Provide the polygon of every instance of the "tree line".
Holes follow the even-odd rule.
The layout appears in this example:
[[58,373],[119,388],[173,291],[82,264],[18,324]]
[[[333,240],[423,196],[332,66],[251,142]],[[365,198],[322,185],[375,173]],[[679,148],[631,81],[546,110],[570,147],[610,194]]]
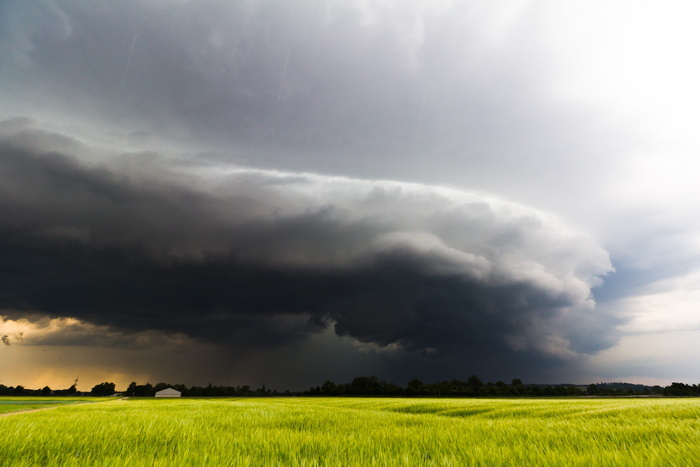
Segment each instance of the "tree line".
[[28,389],[21,385],[13,386],[7,386],[0,384],[0,396],[72,396],[81,395],[78,391],[75,385],[73,385],[67,389],[53,390],[48,385],[40,389]]
[[131,383],[124,392],[118,393],[114,382],[105,382],[95,385],[90,392],[78,392],[75,385],[63,390],[53,390],[47,386],[41,389],[27,389],[22,386],[8,387],[0,384],[0,396],[73,396],[77,395],[110,396],[117,394],[130,397],[153,397],[157,391],[170,387],[180,391],[184,397],[209,397],[320,396],[429,397],[551,397],[574,396],[635,396],[648,395],[671,396],[700,396],[700,385],[675,382],[666,387],[641,385],[628,383],[596,383],[584,386],[562,384],[556,385],[525,384],[519,379],[513,379],[509,384],[502,381],[485,383],[474,375],[463,381],[458,379],[428,383],[413,378],[405,387],[381,380],[374,376],[358,376],[350,382],[337,384],[331,381],[325,381],[322,385],[295,392],[270,390],[264,385],[256,389],[246,385],[242,386],[194,386],[188,387],[183,384],[170,384],[161,382],[155,385]]
[[[425,383],[418,379],[411,380],[405,388],[379,380],[375,377],[358,377],[346,384],[338,384],[328,381],[303,393],[307,396],[387,396],[410,397],[539,397],[582,396],[591,395],[601,396],[644,395],[673,395],[666,393],[666,389],[659,386],[648,386],[625,383],[601,383],[584,386],[563,384],[557,385],[525,384],[519,379],[513,379],[510,384],[501,381],[485,383],[473,374],[465,381],[456,379],[431,383]],[[700,386],[689,386],[697,389],[700,396]]]

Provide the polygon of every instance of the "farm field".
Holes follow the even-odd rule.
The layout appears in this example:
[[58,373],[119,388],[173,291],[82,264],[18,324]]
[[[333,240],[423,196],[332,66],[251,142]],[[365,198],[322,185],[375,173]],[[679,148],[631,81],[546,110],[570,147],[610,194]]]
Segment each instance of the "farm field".
[[336,466],[453,465],[547,465],[670,466],[696,465],[700,455],[700,399],[409,399],[327,398],[159,399],[104,400],[100,403],[62,406],[57,409],[0,417],[0,465],[119,465],[148,466],[253,465]]
[[81,403],[99,400],[95,398],[80,398],[62,397],[58,398],[40,397],[0,397],[0,414],[19,412],[60,406],[68,404]]

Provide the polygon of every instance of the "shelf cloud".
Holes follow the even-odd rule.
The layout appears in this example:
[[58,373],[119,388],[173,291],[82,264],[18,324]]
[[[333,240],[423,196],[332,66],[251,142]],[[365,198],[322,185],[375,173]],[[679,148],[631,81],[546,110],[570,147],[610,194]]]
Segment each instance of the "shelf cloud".
[[[251,169],[218,165],[198,165],[150,154],[150,164],[131,165],[134,155],[125,154],[93,164],[70,153],[47,151],[35,140],[67,138],[15,123],[6,125],[0,144],[0,248],[3,258],[0,308],[20,315],[42,313],[122,329],[179,333],[223,345],[273,347],[301,340],[330,327],[337,335],[385,348],[429,355],[459,352],[524,352],[560,358],[595,352],[608,344],[598,336],[590,341],[577,334],[575,322],[595,318],[592,290],[612,268],[606,250],[564,226],[557,219],[533,209],[482,194],[436,186]],[[73,141],[75,152],[89,153],[89,148]]]

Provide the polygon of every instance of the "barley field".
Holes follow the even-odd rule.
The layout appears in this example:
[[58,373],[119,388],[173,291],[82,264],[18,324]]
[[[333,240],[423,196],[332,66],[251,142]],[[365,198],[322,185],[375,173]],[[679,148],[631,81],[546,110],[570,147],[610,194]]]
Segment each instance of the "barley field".
[[412,399],[324,398],[165,399],[102,400],[93,404],[66,405],[50,410],[0,416],[0,465],[7,466],[111,466],[199,466],[205,465],[278,466],[499,466],[521,465],[544,466],[692,466],[700,460],[700,399]]
[[48,397],[0,397],[0,415],[7,413],[20,412],[61,406],[67,404],[81,403],[88,402],[93,402],[100,399],[93,398],[75,397],[47,398]]

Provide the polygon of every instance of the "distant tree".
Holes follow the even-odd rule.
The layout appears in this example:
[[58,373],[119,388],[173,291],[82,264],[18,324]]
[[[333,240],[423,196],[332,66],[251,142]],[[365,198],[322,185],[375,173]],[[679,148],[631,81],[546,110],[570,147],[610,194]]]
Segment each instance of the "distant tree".
[[149,397],[154,396],[155,392],[150,382],[145,385],[139,385],[135,382],[131,382],[126,390],[124,395],[131,397]]
[[203,395],[203,388],[195,386],[192,386],[188,391],[189,396],[196,397],[202,397]]
[[473,375],[468,378],[467,383],[468,389],[471,394],[469,395],[478,395],[482,392],[482,388],[485,384],[475,375]]
[[338,393],[338,389],[336,384],[328,380],[326,380],[323,384],[320,389],[321,394],[328,395],[337,395]]
[[151,384],[149,383],[148,383],[144,385],[137,385],[135,389],[135,396],[138,397],[149,397],[154,396],[155,392]]
[[66,394],[69,395],[73,395],[77,393],[77,388],[75,384],[74,383],[71,387],[66,390]]
[[15,395],[19,395],[23,394],[25,389],[23,386],[19,385],[18,385],[14,388],[13,392]]
[[115,383],[111,382],[103,382],[93,387],[91,391],[91,395],[94,396],[100,397],[113,395],[115,392]]
[[678,382],[672,382],[670,386],[666,387],[663,392],[664,395],[669,396],[688,396],[692,395],[692,387],[686,384]]
[[484,383],[475,375],[473,375],[468,378],[467,383],[469,386],[476,387],[482,387]]
[[588,385],[587,390],[588,395],[598,395],[600,392],[598,385],[592,383]]
[[52,391],[50,387],[48,386],[46,386],[41,389],[41,394],[45,396],[48,396],[52,394]]
[[406,393],[410,395],[416,395],[420,394],[424,387],[424,383],[419,379],[415,378],[408,382]]
[[368,377],[364,376],[360,376],[353,379],[350,385],[350,389],[353,394],[359,395],[378,394],[380,391],[381,386],[376,376],[372,376]]
[[135,396],[135,394],[137,383],[135,382],[131,382],[128,387],[124,394],[127,396]]

